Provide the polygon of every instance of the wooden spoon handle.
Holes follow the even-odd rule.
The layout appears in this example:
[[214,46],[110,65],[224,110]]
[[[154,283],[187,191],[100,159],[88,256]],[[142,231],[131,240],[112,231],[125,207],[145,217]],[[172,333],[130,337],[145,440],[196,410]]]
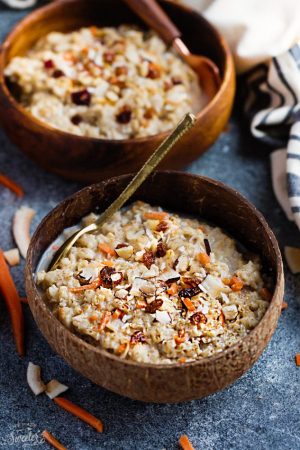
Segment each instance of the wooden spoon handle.
[[174,40],[175,39],[181,36],[181,33],[175,25],[156,1],[157,0],[124,0],[131,9],[150,27],[154,29],[165,42],[166,44],[171,45]]

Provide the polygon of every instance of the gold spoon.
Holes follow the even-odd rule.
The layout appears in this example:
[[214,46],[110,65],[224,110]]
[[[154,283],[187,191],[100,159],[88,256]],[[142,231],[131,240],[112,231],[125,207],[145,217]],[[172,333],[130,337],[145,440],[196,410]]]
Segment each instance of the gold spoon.
[[176,143],[196,122],[196,117],[189,112],[179,123],[173,132],[163,141],[138,172],[119,196],[100,216],[95,222],[77,231],[65,241],[55,254],[49,266],[48,270],[54,270],[58,265],[61,259],[67,255],[71,248],[83,234],[95,231],[101,227],[115,212],[119,210],[151,173]]
[[156,0],[124,0],[131,9],[149,26],[154,29],[165,42],[167,45],[171,45],[197,74],[202,88],[206,95],[208,100],[211,100],[218,91],[221,83],[221,79],[219,70],[215,63],[210,59],[204,56],[191,54],[191,53],[181,38],[181,32],[163,10]]

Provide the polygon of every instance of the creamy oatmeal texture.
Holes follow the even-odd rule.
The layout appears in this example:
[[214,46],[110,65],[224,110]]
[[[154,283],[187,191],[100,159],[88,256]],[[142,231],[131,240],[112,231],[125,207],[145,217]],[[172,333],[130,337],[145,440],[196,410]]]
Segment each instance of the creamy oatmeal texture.
[[[37,276],[37,282],[44,290],[56,316],[67,327],[93,343],[121,357],[141,362],[160,363],[185,362],[212,355],[232,345],[254,328],[264,314],[268,306],[269,291],[264,287],[258,256],[246,261],[236,248],[235,241],[229,237],[219,228],[204,224],[195,219],[164,212],[143,202],[135,203],[115,214],[99,233],[83,235],[67,257],[62,260],[58,269],[48,272],[40,271]],[[94,221],[96,216],[91,214],[83,219],[84,225]]]
[[20,101],[35,117],[58,129],[79,135],[97,138],[120,139],[149,136],[172,129],[186,112],[199,112],[202,106],[201,94],[196,75],[176,54],[168,50],[162,40],[152,32],[146,33],[128,26],[122,26],[118,28],[85,28],[69,33],[52,32],[37,42],[33,49],[24,56],[13,58],[5,70],[5,75],[20,87],[22,92]]

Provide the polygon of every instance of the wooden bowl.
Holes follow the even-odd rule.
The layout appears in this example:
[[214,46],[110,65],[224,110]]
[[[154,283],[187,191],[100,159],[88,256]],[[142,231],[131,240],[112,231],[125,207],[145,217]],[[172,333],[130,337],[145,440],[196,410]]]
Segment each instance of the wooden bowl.
[[[142,24],[122,0],[65,0],[54,2],[31,13],[14,28],[3,43],[0,53],[0,122],[11,140],[25,153],[43,167],[67,178],[87,182],[96,182],[111,176],[137,171],[167,134],[163,133],[151,137],[122,140],[110,140],[81,137],[57,130],[36,119],[17,102],[10,91],[4,77],[4,68],[14,56],[24,54],[42,36],[54,30],[66,32],[87,25],[116,26],[126,23]],[[224,40],[218,33],[202,16],[190,9],[168,1],[162,1],[161,4],[183,33],[184,41],[193,52],[209,56],[219,66],[222,77],[222,83],[217,94],[211,102],[198,113],[197,125],[194,129],[160,166],[164,168],[180,168],[197,158],[215,141],[226,125],[231,111],[235,88],[235,81],[232,57]]]
[[34,276],[39,260],[46,249],[65,228],[78,223],[82,217],[96,208],[104,209],[117,197],[133,176],[127,175],[113,178],[85,188],[62,202],[46,216],[37,229],[31,241],[27,256],[26,269],[26,291],[31,310],[40,330],[54,350],[58,353],[75,369],[94,382],[110,390],[134,399],[150,402],[167,403],[179,402],[203,397],[224,388],[237,379],[254,364],[267,344],[275,330],[281,310],[284,282],[281,256],[276,239],[262,215],[244,198],[237,192],[223,184],[212,179],[180,172],[165,171],[157,172],[146,181],[134,197],[156,205],[183,213],[188,213],[211,221],[229,232],[249,249],[261,255],[265,269],[274,281],[274,292],[270,305],[262,319],[252,331],[235,345],[216,355],[185,364],[157,365],[126,361],[86,342],[70,331],[54,316],[44,300],[43,294],[36,286]]

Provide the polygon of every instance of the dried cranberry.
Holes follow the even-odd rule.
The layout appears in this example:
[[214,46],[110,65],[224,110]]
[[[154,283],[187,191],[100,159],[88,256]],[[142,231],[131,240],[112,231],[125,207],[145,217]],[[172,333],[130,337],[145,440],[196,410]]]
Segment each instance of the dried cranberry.
[[108,51],[104,53],[103,56],[104,61],[108,63],[112,63],[114,61],[115,57],[115,53],[113,52]]
[[156,299],[146,306],[145,311],[146,312],[152,314],[156,312],[163,304],[163,300],[161,299]]
[[126,106],[124,106],[120,112],[116,115],[116,119],[118,123],[122,124],[126,124],[130,122],[132,114],[132,112],[130,108]]
[[73,124],[75,125],[79,125],[82,121],[83,120],[81,116],[79,114],[75,114],[75,115],[70,118],[72,119],[70,119]]
[[87,89],[84,89],[84,90],[73,92],[71,95],[72,102],[77,105],[89,105],[91,100],[91,95]]
[[158,258],[163,257],[165,256],[167,251],[167,247],[165,243],[164,243],[160,240],[157,245],[156,254],[156,255]]
[[52,73],[52,77],[57,78],[59,78],[65,76],[64,72],[62,70],[58,69],[57,69]]
[[194,288],[189,288],[180,290],[178,294],[181,297],[187,298],[191,298],[196,295],[200,292],[200,289],[197,287],[192,287]]
[[130,342],[132,344],[136,344],[140,342],[142,343],[146,342],[146,340],[144,334],[140,331],[135,331],[131,337]]
[[155,64],[150,62],[148,67],[148,71],[147,78],[154,79],[156,79],[160,77],[160,70],[159,66]]
[[207,318],[206,317],[203,313],[199,312],[197,312],[190,317],[190,321],[193,325],[197,325],[201,323],[205,323],[207,322]]
[[111,288],[113,284],[111,277],[112,274],[115,273],[114,269],[111,267],[105,266],[100,272],[100,278],[102,286],[106,288]]
[[142,259],[145,266],[149,269],[150,269],[151,265],[154,264],[155,260],[153,252],[149,250],[146,250],[143,255],[143,259]]
[[163,232],[167,230],[168,228],[168,223],[165,221],[160,221],[156,228],[157,233],[158,232],[162,231]]
[[48,60],[44,61],[44,67],[47,69],[53,69],[55,66],[53,60],[49,59],[51,60]]

